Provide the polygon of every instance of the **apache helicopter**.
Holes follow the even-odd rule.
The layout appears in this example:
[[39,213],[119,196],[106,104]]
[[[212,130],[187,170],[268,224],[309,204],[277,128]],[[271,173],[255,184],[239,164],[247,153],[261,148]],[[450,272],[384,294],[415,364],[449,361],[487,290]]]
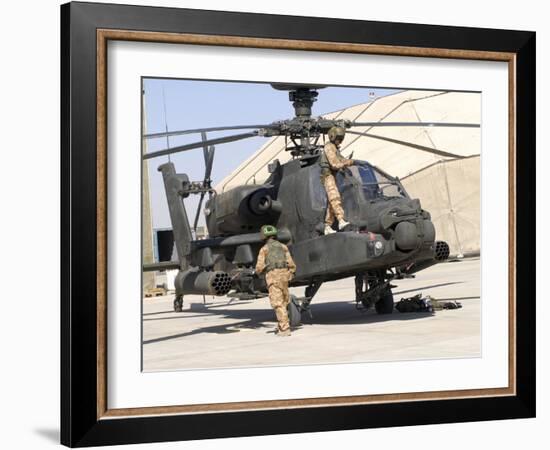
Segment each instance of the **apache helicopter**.
[[[336,177],[346,218],[351,224],[340,232],[324,235],[324,219],[327,206],[327,197],[321,181],[320,157],[323,147],[321,140],[332,126],[342,126],[348,133],[381,139],[448,157],[457,155],[411,143],[352,129],[356,127],[479,127],[479,124],[430,122],[357,122],[312,116],[312,106],[324,85],[271,84],[274,89],[287,91],[295,111],[295,118],[262,125],[225,126],[148,134],[143,139],[201,133],[202,141],[143,154],[145,160],[199,148],[203,149],[205,164],[204,181],[190,181],[188,175],[176,172],[174,164],[170,162],[160,165],[157,169],[162,173],[173,231],[177,261],[144,265],[144,270],[179,268],[175,281],[174,311],[182,312],[184,294],[225,296],[242,299],[267,297],[265,280],[255,274],[254,268],[258,252],[263,243],[259,230],[265,224],[275,225],[279,231],[276,239],[287,244],[297,267],[297,272],[290,283],[291,287],[304,286],[305,290],[302,297],[293,296],[289,306],[291,325],[300,324],[302,312],[310,312],[310,304],[322,283],[354,276],[357,309],[374,307],[379,314],[387,314],[393,312],[392,280],[413,276],[417,272],[449,258],[449,246],[445,241],[435,241],[435,229],[428,211],[423,210],[419,200],[410,198],[399,180],[366,161],[355,160],[355,165],[338,173]],[[216,195],[210,177],[213,164],[215,145],[246,139],[256,136],[271,137],[283,136],[292,159],[283,164],[274,159],[268,166],[270,176],[262,184],[242,185]],[[183,199],[192,194],[201,195],[194,222],[195,232],[205,194],[209,195],[204,211],[208,234],[208,239],[194,240]],[[207,140],[206,132],[243,129],[252,131]]]

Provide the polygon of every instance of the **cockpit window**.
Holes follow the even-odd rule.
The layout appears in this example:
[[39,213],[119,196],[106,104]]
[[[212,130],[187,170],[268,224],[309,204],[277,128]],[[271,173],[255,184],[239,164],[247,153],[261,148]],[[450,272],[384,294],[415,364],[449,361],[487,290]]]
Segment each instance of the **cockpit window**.
[[350,170],[355,179],[361,182],[363,192],[366,199],[371,200],[381,199],[391,197],[406,197],[406,194],[400,185],[396,180],[386,176],[369,164],[364,162],[360,163],[358,161],[355,165],[350,167]]
[[315,209],[324,211],[327,205],[327,198],[325,189],[321,182],[321,170],[318,165],[314,165],[307,169],[313,174],[309,176],[310,194],[311,206]]

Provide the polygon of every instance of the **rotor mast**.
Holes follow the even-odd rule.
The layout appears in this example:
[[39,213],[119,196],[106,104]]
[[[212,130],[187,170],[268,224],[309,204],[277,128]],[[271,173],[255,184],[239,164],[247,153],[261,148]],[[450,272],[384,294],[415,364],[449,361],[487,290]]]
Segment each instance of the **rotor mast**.
[[311,127],[312,107],[313,103],[317,100],[318,92],[306,87],[301,87],[289,92],[289,99],[292,103],[295,111],[295,118],[300,124],[300,129],[299,138],[300,142],[297,154],[310,153],[312,149],[311,138]]

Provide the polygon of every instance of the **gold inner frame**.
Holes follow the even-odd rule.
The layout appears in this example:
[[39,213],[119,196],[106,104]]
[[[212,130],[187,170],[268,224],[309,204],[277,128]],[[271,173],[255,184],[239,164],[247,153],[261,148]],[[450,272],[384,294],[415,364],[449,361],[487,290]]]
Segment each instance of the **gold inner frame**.
[[[254,38],[227,36],[150,32],[106,29],[97,29],[97,219],[97,407],[97,420],[120,417],[177,414],[212,413],[251,410],[279,409],[413,401],[505,396],[516,395],[516,300],[515,296],[516,276],[516,224],[516,182],[515,159],[516,150],[515,139],[516,115],[516,53],[377,45],[365,44]],[[114,40],[259,48],[373,54],[403,56],[500,61],[508,63],[509,83],[509,94],[508,196],[509,216],[508,220],[509,280],[508,292],[509,310],[508,326],[509,332],[509,354],[508,387],[502,388],[439,391],[410,393],[328,397],[187,405],[114,409],[107,409],[107,294],[106,290],[107,270],[107,115],[107,44],[108,40]]]

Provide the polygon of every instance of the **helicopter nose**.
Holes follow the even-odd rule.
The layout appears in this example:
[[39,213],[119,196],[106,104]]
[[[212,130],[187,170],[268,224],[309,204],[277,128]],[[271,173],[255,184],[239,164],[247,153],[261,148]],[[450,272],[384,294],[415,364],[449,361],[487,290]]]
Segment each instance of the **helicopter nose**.
[[411,250],[415,248],[418,244],[417,229],[416,225],[411,222],[401,222],[396,225],[394,237],[396,242],[397,247],[402,250]]

